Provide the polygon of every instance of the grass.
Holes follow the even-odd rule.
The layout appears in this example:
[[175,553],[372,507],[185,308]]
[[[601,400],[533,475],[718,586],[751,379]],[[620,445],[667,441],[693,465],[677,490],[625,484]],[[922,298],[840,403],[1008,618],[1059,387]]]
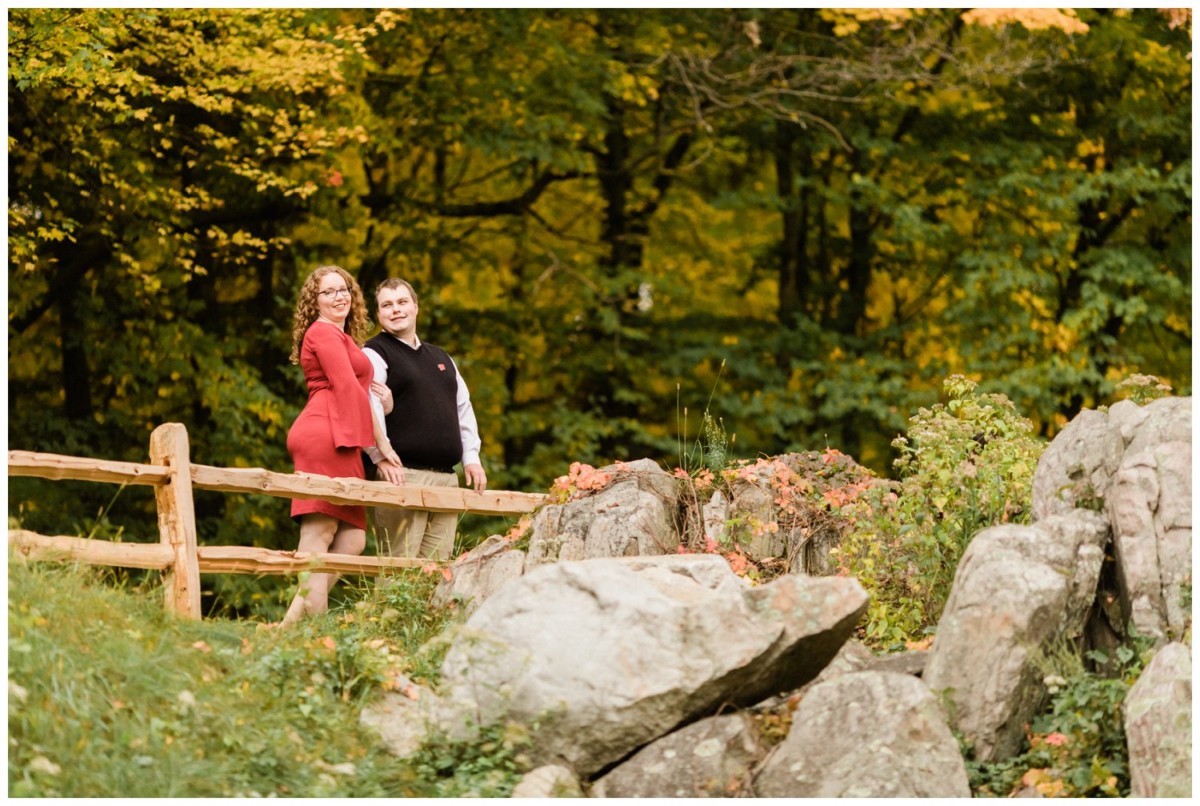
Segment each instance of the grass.
[[[396,585],[355,589],[344,606],[287,631],[258,632],[254,623],[215,619],[192,623],[165,615],[159,588],[130,589],[107,571],[63,565],[22,563],[9,556],[9,795],[16,796],[77,797],[419,797],[445,794],[449,781],[430,776],[422,759],[399,760],[386,753],[357,725],[360,707],[380,690],[395,686],[401,675],[429,683],[441,660],[426,644],[454,615],[428,607],[435,579],[414,572],[399,577]],[[499,794],[491,784],[482,789],[459,777],[450,789],[467,794]]]

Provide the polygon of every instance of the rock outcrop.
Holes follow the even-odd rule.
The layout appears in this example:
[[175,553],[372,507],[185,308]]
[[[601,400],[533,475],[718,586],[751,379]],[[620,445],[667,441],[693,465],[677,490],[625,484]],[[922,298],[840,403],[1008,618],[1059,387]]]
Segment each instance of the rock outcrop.
[[816,675],[848,639],[868,600],[855,579],[786,577],[751,591],[732,573],[724,559],[710,555],[677,555],[661,557],[613,559],[543,565],[506,585],[476,609],[447,653],[442,669],[441,694],[482,726],[505,720],[538,726],[532,757],[544,763],[564,762],[583,775],[593,774],[680,725],[714,713],[724,703],[750,704],[778,691],[798,687]]
[[908,675],[879,672],[851,672],[813,686],[802,699],[793,716],[788,736],[775,748],[754,780],[755,793],[763,797],[970,797],[968,778],[958,745],[935,698],[917,678]]
[[610,483],[594,494],[560,504],[546,505],[534,515],[526,563],[527,569],[543,563],[601,558],[660,555],[674,552],[680,543],[674,529],[675,480],[651,459],[605,466],[598,471],[612,477]]
[[1132,797],[1157,797],[1190,798],[1192,793],[1191,781],[1192,753],[1192,665],[1189,646],[1179,643],[1170,643],[1159,649],[1127,695],[1123,706],[1126,738],[1128,745]]
[[1122,622],[1132,622],[1139,633],[1164,638],[1178,637],[1190,615],[1183,605],[1183,593],[1191,578],[1191,398],[1162,398],[1142,407],[1125,400],[1104,411],[1084,411],[1063,429],[1043,454],[1034,477],[1033,512],[1034,522],[1056,515],[1070,517],[1081,510],[1100,511],[1112,528],[1113,547],[1117,562]]
[[[508,721],[524,726],[533,738],[527,754],[536,767],[517,786],[517,797],[845,796],[969,797],[964,761],[950,728],[960,731],[976,761],[1002,761],[1022,752],[1026,727],[1047,703],[1043,657],[1064,647],[1115,649],[1134,632],[1157,639],[1159,650],[1123,704],[1133,796],[1190,796],[1191,749],[1190,634],[1191,530],[1190,399],[1166,399],[1141,408],[1127,402],[1078,416],[1047,449],[1035,473],[1032,524],[995,526],[974,536],[962,557],[931,648],[879,657],[850,638],[868,602],[856,579],[799,574],[824,568],[808,543],[815,525],[837,539],[839,522],[782,528],[773,479],[743,473],[728,499],[714,496],[687,523],[716,539],[727,523],[773,524],[745,552],[786,551],[786,574],[754,587],[733,573],[727,559],[717,554],[679,554],[673,479],[649,461],[610,465],[611,484],[537,513],[527,550],[496,536],[455,562],[435,601],[463,605],[470,617],[442,639],[449,643],[436,692],[411,685],[364,708],[362,719],[395,755],[410,755],[431,735],[472,741],[482,728]],[[767,464],[786,475],[786,456]]]
[[610,772],[597,779],[591,789],[591,797],[621,798],[638,797],[730,797],[749,793],[753,770],[765,753],[752,720],[745,711],[701,720],[656,740],[645,746]]
[[[1117,642],[1125,639],[1127,623],[1140,634],[1164,640],[1184,634],[1191,620],[1184,604],[1191,580],[1190,398],[1160,400],[1144,407],[1122,401],[1107,412],[1083,411],[1047,448],[1034,475],[1032,525],[995,527],[976,534],[960,562],[923,677],[933,691],[945,692],[954,705],[953,723],[973,747],[977,760],[999,760],[1019,752],[1026,724],[1046,700],[1036,655],[1057,645],[1085,646],[1101,616]],[[1098,589],[1106,550],[1112,557],[1120,604],[1116,618],[1108,617],[1107,591]]]
[[980,532],[969,545],[960,562],[922,678],[934,692],[944,692],[954,704],[954,725],[973,747],[977,760],[995,760],[1017,754],[1024,736],[1024,728],[1046,699],[1036,655],[1056,642],[1078,637],[1083,631],[1101,569],[1107,527],[1097,514],[1085,511],[1078,517],[1055,517],[1030,526],[998,526]]

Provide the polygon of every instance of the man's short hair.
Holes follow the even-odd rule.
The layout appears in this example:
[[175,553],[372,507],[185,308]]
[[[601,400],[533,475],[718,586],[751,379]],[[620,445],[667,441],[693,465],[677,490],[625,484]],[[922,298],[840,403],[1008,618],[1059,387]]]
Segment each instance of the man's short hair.
[[378,296],[384,290],[395,290],[402,287],[408,290],[414,303],[418,303],[418,297],[416,292],[412,285],[407,281],[399,278],[388,278],[381,283],[376,290],[375,294],[378,308]]

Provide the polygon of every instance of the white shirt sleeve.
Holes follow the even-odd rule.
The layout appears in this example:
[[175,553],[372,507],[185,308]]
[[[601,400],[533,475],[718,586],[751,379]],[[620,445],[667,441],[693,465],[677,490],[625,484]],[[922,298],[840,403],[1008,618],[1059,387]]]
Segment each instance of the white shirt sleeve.
[[[369,347],[364,347],[363,352],[370,361],[373,368],[373,381],[386,384],[386,362],[375,350]],[[386,434],[386,421],[381,401],[376,394],[370,392],[369,397],[373,415],[378,423],[384,424],[383,430]],[[378,464],[382,457],[380,451],[373,445],[366,448],[365,451],[373,462]]]
[[462,463],[464,467],[471,464],[481,464],[480,459],[481,440],[478,431],[477,420],[470,399],[469,390],[456,365],[451,359],[456,374],[457,386],[457,405],[458,419],[463,447]]

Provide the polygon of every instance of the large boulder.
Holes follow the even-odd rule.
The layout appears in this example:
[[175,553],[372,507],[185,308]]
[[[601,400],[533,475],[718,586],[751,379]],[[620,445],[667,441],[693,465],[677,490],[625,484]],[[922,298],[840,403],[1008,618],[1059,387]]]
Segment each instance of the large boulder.
[[983,530],[970,542],[957,569],[952,589],[939,622],[936,638],[926,660],[923,679],[930,689],[950,697],[954,724],[973,747],[977,760],[1001,760],[1019,752],[1025,729],[1047,696],[1037,664],[1039,652],[1062,640],[1080,637],[1095,595],[1108,533],[1106,521],[1095,513],[1081,510],[1072,517],[1054,516],[1032,526],[1004,525]]
[[1134,624],[1140,634],[1162,639],[1182,637],[1190,621],[1190,608],[1185,598],[1191,584],[1191,442],[1169,441],[1151,445],[1139,451],[1126,453],[1115,475],[1106,500],[1106,510],[1112,526],[1123,615]]
[[611,481],[601,489],[565,503],[546,505],[534,514],[526,564],[527,568],[542,563],[612,557],[661,555],[675,552],[679,544],[674,524],[675,480],[652,460],[643,459],[599,468],[598,472],[610,477]]
[[816,676],[849,637],[868,600],[856,579],[787,577],[750,590],[721,557],[710,555],[670,555],[544,564],[505,585],[476,609],[453,642],[442,665],[441,695],[478,726],[510,720],[537,727],[532,757],[539,763],[565,763],[583,775],[593,774],[682,724],[710,715],[724,704],[752,704],[774,693],[794,689]]
[[1138,633],[1167,641],[1183,636],[1191,621],[1185,602],[1191,574],[1191,397],[1158,399],[1142,407],[1125,400],[1104,411],[1084,411],[1067,425],[1050,444],[1038,463],[1032,490],[1034,522],[1087,510],[1098,512],[1111,527],[1115,567],[1110,591],[1105,591],[1100,604],[1109,629],[1098,631],[1094,644],[1104,649],[1123,639],[1131,622]]
[[619,798],[646,797],[728,797],[748,792],[753,770],[764,753],[752,718],[742,712],[701,720],[652,742],[595,781],[590,791],[592,797]]
[[1179,643],[1169,643],[1160,648],[1128,693],[1123,706],[1126,738],[1128,746],[1132,797],[1158,797],[1191,798],[1192,744],[1192,665],[1189,646]]
[[1142,407],[1128,400],[1115,404],[1105,412],[1089,410],[1079,414],[1058,434],[1040,458],[1033,480],[1032,501],[1033,520],[1038,521],[1054,515],[1068,515],[1079,509],[1102,510],[1117,473],[1127,453],[1134,454],[1164,443],[1191,443],[1191,397],[1158,399]]
[[772,751],[753,781],[756,794],[763,797],[971,797],[963,759],[938,701],[917,678],[903,674],[880,672],[850,672],[812,686],[797,706],[787,737]]

